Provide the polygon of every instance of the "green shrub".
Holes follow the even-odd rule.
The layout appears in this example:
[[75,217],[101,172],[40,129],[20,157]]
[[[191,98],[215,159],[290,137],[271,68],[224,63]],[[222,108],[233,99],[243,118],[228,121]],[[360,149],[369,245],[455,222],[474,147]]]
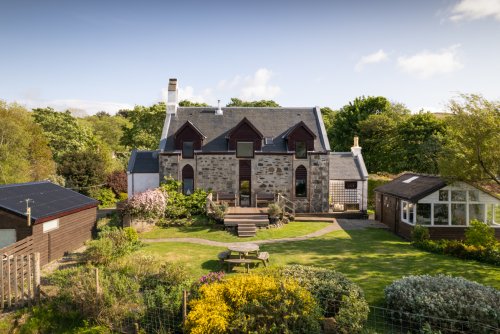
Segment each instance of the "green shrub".
[[100,205],[99,206],[104,208],[111,207],[115,205],[117,200],[115,194],[111,188],[105,187],[103,187],[98,189],[92,190],[90,192],[90,197],[91,197],[99,201]]
[[361,331],[368,316],[369,308],[362,291],[360,287],[350,281],[342,274],[329,269],[298,265],[290,265],[277,270],[277,275],[295,279],[314,296],[322,310],[323,315],[328,318],[334,318],[334,326],[333,330],[338,333],[356,333]]
[[190,195],[185,195],[180,191],[182,183],[171,178],[167,178],[159,188],[165,193],[167,204],[165,210],[165,216],[168,218],[185,218],[194,215],[206,214],[206,202],[207,192],[201,189],[197,189]]
[[141,246],[141,242],[139,241],[137,232],[131,228],[127,228],[121,229],[121,228],[105,226],[98,234],[98,239],[87,242],[87,247],[85,254],[87,261],[97,265],[106,265],[115,259],[130,253],[136,250]]
[[497,246],[497,241],[495,237],[495,232],[494,228],[482,222],[476,220],[470,221],[470,227],[467,228],[465,232],[465,243],[469,245],[478,246],[482,246],[488,248]]
[[417,224],[414,228],[412,232],[412,238],[413,242],[421,242],[430,238],[429,230],[427,227]]
[[272,203],[268,205],[268,213],[269,217],[274,218],[279,217],[283,212],[281,208],[278,204],[274,203]]
[[244,275],[235,275],[220,282],[202,285],[199,290],[199,298],[190,301],[190,310],[185,325],[185,330],[191,334],[209,333],[320,333],[319,321],[320,315],[318,307],[314,299],[309,292],[298,284],[295,280],[253,273]]
[[[474,324],[488,325],[496,328],[500,327],[500,291],[462,278],[442,275],[434,276],[424,275],[405,277],[394,282],[385,289],[385,296],[387,307],[398,312],[393,314],[398,320],[409,321],[416,323],[423,322],[421,316],[432,317],[424,319],[432,326],[439,325],[442,319],[452,319],[462,321],[470,321],[470,327],[459,332],[482,332]],[[455,333],[458,328],[448,328],[449,331]]]
[[118,198],[119,201],[121,202],[125,202],[128,198],[128,194],[126,193],[119,193]]
[[96,278],[96,267],[86,266],[66,271],[53,280],[59,288],[59,293],[54,304],[57,308],[58,313],[63,316],[71,312],[77,312],[84,319],[96,323],[106,325],[116,324],[128,317],[134,318],[137,310],[140,305],[139,290],[140,286],[134,279],[120,272],[106,270],[101,268],[99,271],[99,282],[100,292],[97,291]]

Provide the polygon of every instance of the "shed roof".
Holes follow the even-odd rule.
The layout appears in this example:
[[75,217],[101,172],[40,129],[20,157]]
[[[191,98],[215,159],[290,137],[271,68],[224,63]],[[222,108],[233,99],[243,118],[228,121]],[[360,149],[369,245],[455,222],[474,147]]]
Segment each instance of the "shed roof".
[[20,216],[26,216],[26,199],[31,199],[30,203],[32,222],[41,222],[61,217],[71,213],[98,206],[98,201],[74,191],[57,185],[47,181],[38,182],[4,185],[0,186],[0,208]]
[[335,180],[365,180],[367,177],[364,176],[362,164],[356,156],[351,152],[335,152],[330,154],[330,160],[329,171],[330,179]]
[[264,137],[274,138],[273,143],[262,147],[263,152],[286,152],[286,148],[284,134],[300,122],[303,121],[316,137],[314,141],[314,151],[330,151],[328,140],[319,108],[265,108],[231,107],[223,108],[223,115],[215,114],[216,107],[178,107],[176,115],[168,115],[165,123],[168,128],[164,130],[164,138],[160,145],[160,149],[166,152],[174,152],[174,135],[181,126],[187,121],[191,121],[206,137],[203,143],[202,152],[221,152],[227,150],[227,134],[246,117]]
[[435,176],[412,173],[405,173],[388,183],[378,187],[374,191],[387,194],[403,199],[415,202],[436,191],[446,186],[446,182],[439,176]]
[[130,158],[127,170],[131,173],[159,173],[159,166],[158,151],[143,151],[133,150],[131,154],[131,158]]

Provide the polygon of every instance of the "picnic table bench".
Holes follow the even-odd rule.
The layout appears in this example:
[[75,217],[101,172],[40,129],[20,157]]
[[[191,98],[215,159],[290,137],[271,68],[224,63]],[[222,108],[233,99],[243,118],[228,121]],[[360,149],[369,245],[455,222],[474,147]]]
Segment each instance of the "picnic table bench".
[[248,273],[250,264],[255,264],[261,261],[266,268],[269,261],[269,252],[260,252],[255,255],[239,256],[238,258],[234,257],[231,257],[231,251],[229,250],[218,254],[218,258],[221,264],[227,263],[228,268],[228,272],[236,265],[244,264],[246,268],[246,272]]
[[249,266],[255,262],[253,261],[255,260],[242,258],[243,259],[235,258],[229,258],[223,261],[228,264],[228,272],[230,272],[233,265],[233,268],[235,265],[244,264],[246,269],[246,273],[250,272],[249,271]]

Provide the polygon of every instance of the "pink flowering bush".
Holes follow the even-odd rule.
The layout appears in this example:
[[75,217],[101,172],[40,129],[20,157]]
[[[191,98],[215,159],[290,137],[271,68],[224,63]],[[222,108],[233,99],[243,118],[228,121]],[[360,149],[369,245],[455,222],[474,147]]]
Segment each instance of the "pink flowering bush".
[[156,189],[154,190],[147,190],[144,192],[138,193],[128,200],[126,210],[130,215],[134,217],[149,218],[159,218],[164,216],[166,205],[166,200],[165,196],[161,190]]

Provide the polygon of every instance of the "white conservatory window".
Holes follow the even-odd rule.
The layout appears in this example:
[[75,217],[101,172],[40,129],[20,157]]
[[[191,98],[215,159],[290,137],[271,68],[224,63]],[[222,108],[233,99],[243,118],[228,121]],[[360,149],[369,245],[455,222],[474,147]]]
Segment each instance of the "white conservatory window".
[[401,219],[402,221],[410,224],[414,224],[415,222],[415,211],[416,207],[414,203],[411,203],[406,201],[402,201],[401,204]]

